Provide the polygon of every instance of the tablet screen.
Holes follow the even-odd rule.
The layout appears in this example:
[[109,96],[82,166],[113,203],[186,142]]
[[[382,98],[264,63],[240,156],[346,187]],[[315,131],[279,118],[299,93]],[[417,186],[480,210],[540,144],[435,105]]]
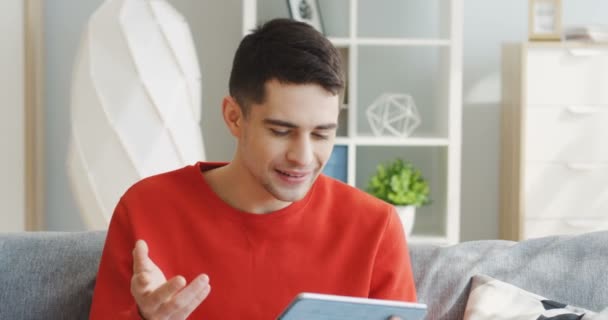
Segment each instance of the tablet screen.
[[311,293],[301,293],[296,297],[279,317],[280,320],[308,320],[312,319],[317,320],[387,320],[391,316],[397,316],[404,320],[420,320],[424,318],[427,307],[423,304],[389,300],[371,299],[332,295]]

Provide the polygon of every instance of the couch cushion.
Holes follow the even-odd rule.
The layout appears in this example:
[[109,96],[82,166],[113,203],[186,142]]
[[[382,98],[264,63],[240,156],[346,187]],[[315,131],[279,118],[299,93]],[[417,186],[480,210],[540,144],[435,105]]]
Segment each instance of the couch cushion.
[[0,319],[87,319],[90,307],[95,278],[106,232],[61,233],[48,232],[0,234]]
[[418,244],[410,244],[410,251],[419,300],[429,306],[427,319],[462,319],[470,287],[470,279],[477,274],[485,274],[537,294],[595,311],[602,310],[608,303],[608,273],[605,268],[608,263],[608,230],[576,236],[556,236],[529,240],[518,243],[498,240],[472,241],[446,247]]

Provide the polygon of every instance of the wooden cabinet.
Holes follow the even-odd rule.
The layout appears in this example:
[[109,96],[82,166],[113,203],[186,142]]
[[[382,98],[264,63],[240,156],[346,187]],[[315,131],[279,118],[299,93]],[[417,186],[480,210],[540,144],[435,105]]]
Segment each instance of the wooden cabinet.
[[518,240],[557,234],[571,234],[608,229],[608,46],[573,43],[528,43],[519,45],[507,45],[503,51],[503,107],[501,171],[501,238]]

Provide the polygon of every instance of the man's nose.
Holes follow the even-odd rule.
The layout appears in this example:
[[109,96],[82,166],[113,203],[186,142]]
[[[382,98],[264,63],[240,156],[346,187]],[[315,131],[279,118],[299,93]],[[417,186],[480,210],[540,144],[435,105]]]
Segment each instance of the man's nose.
[[298,137],[291,142],[288,150],[286,156],[287,160],[300,166],[308,166],[313,160],[313,147],[311,139],[307,137]]

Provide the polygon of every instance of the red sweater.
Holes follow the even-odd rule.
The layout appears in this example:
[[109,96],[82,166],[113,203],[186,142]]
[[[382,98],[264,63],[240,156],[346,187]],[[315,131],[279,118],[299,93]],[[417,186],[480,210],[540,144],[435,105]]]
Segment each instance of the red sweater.
[[132,274],[132,250],[137,239],[145,239],[148,244],[150,257],[163,271],[167,279],[179,274],[183,275],[188,282],[201,273],[209,274],[212,292],[193,313],[191,319],[275,319],[299,292],[312,292],[409,301],[417,300],[407,247],[399,219],[391,206],[357,189],[322,175],[317,180],[305,198],[275,212],[264,214],[254,214],[240,211],[229,206],[216,195],[205,181],[201,171],[211,169],[218,164],[199,164],[142,180],[129,189],[118,204],[111,221],[99,268],[90,315],[91,319],[126,319],[137,318],[137,307],[130,293],[130,281]]

